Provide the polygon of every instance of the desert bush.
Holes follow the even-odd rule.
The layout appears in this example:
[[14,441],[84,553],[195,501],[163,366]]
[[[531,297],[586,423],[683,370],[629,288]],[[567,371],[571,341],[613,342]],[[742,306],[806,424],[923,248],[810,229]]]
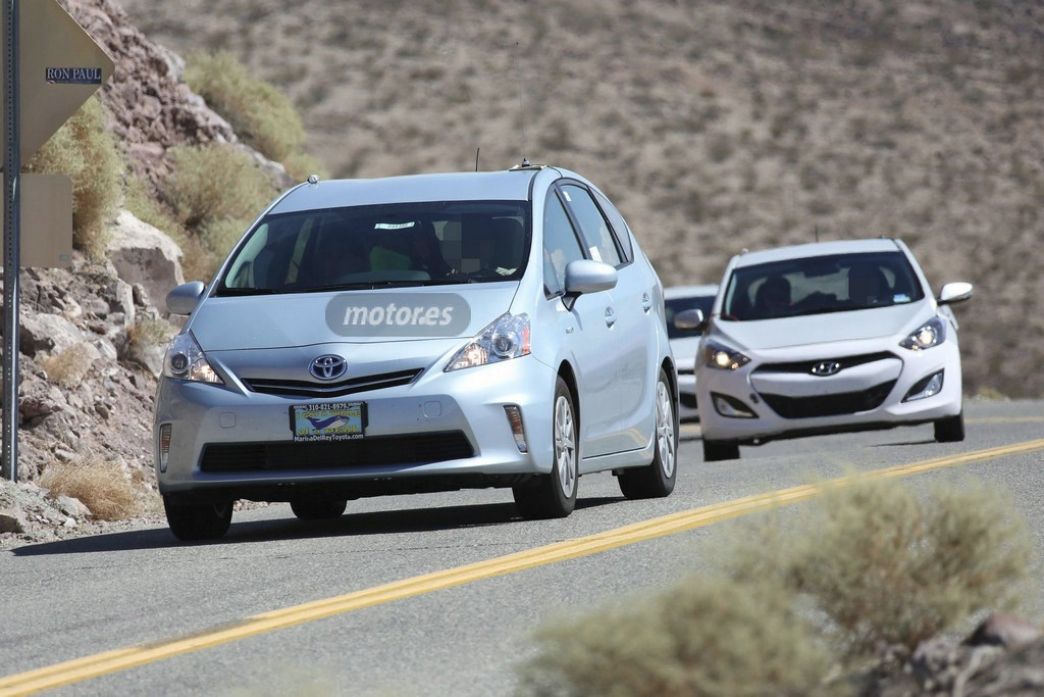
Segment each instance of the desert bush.
[[167,208],[157,200],[157,196],[146,182],[137,177],[132,176],[127,179],[125,187],[124,207],[140,220],[164,232],[173,238],[186,235],[187,231]]
[[544,629],[538,635],[540,653],[520,669],[520,695],[545,696],[659,697],[677,695],[816,695],[831,662],[827,649],[815,639],[812,627],[794,611],[790,593],[780,584],[767,584],[752,580],[739,582],[725,577],[696,577],[652,599],[602,611],[582,619]]
[[241,138],[270,159],[283,163],[290,175],[299,180],[318,170],[317,162],[304,154],[306,135],[301,118],[289,99],[272,84],[254,77],[230,52],[219,52],[214,54],[198,53],[189,57],[184,77],[189,86],[206,100],[209,105],[229,121]]
[[190,228],[201,227],[216,220],[254,218],[270,201],[277,192],[271,180],[253,161],[247,153],[230,145],[209,145],[205,146],[179,146],[170,152],[174,170],[166,182],[165,194],[171,203],[181,224]]
[[56,496],[70,496],[83,502],[97,520],[125,520],[135,515],[139,508],[133,488],[119,464],[103,461],[93,460],[83,463],[53,463],[45,469],[40,484]]
[[140,352],[150,347],[165,345],[177,332],[176,328],[168,322],[162,319],[146,318],[137,321],[127,329],[130,354]]
[[252,219],[222,219],[209,222],[200,231],[200,239],[208,252],[220,260],[224,258],[250,225]]
[[1030,541],[1024,525],[1006,496],[979,482],[936,486],[923,498],[912,490],[893,482],[866,482],[847,488],[831,487],[812,511],[802,534],[797,535],[786,576],[793,589],[808,595],[829,618],[848,653],[864,654],[890,645],[912,650],[921,642],[948,629],[979,610],[1007,608],[1014,604],[1030,571]]
[[114,216],[122,194],[121,180],[124,172],[124,161],[113,137],[107,128],[105,110],[97,97],[92,97],[65,123],[26,165],[27,172],[65,174],[72,180],[73,204],[74,245],[92,258],[97,260],[104,255],[106,243],[105,224]]
[[79,384],[90,370],[94,362],[99,356],[98,350],[86,343],[79,343],[53,355],[40,359],[40,364],[46,372],[49,379],[57,384],[67,388],[72,388]]

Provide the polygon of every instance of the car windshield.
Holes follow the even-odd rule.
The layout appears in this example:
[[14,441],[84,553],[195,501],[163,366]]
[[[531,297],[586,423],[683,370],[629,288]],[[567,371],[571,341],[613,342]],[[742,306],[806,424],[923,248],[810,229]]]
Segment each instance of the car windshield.
[[914,302],[923,299],[924,292],[905,255],[899,251],[809,257],[736,268],[729,281],[721,313],[721,319],[732,321],[750,321],[876,308]]
[[529,204],[525,202],[468,201],[413,203],[321,209],[265,216],[236,249],[218,288],[217,295],[240,295],[312,292],[398,286],[441,285],[519,280],[524,272],[529,250]]
[[674,318],[678,313],[692,309],[701,309],[705,317],[709,317],[715,300],[714,295],[665,299],[666,318],[668,337],[672,339],[691,336],[699,336],[702,332],[692,329],[680,329],[674,326]]

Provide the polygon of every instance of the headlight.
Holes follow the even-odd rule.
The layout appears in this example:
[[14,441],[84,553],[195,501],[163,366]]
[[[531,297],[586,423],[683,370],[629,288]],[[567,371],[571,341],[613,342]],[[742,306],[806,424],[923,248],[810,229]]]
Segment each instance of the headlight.
[[518,315],[504,314],[488,326],[474,339],[456,353],[445,368],[446,372],[499,362],[527,355],[531,353],[530,338],[530,321],[528,315],[523,313]]
[[917,351],[922,350],[936,346],[942,343],[946,337],[945,324],[940,318],[936,317],[930,320],[902,341],[900,342],[900,346],[907,349]]
[[707,341],[703,350],[704,363],[709,367],[722,370],[735,370],[750,362],[750,358],[742,353],[723,345],[713,341]]
[[224,383],[207,361],[201,349],[190,333],[183,333],[175,336],[171,341],[165,354],[163,366],[163,375],[169,378],[191,381],[218,384]]

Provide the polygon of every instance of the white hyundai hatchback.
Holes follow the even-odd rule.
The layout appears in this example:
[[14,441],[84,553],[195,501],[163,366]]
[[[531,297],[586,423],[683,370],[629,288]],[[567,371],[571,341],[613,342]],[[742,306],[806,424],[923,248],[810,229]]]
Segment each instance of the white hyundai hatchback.
[[758,444],[775,439],[933,423],[937,441],[964,440],[961,367],[956,321],[948,305],[970,299],[973,287],[966,283],[946,284],[936,299],[923,273],[905,244],[897,240],[880,239],[810,244],[742,254],[730,260],[697,357],[697,385],[705,460],[737,459],[740,444]]

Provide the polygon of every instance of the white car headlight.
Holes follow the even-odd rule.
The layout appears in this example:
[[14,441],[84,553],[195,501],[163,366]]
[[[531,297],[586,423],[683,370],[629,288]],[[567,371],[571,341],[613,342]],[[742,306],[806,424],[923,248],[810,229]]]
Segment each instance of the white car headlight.
[[445,368],[446,372],[504,361],[530,354],[531,350],[530,339],[530,321],[528,315],[523,313],[518,315],[504,314],[488,326],[470,342],[456,353]]
[[946,336],[945,323],[938,317],[934,317],[899,343],[901,347],[911,350],[918,351],[937,346],[945,341]]
[[713,368],[723,370],[736,370],[750,362],[750,358],[744,354],[736,350],[711,340],[707,340],[703,349],[703,359],[706,366]]
[[163,375],[169,378],[191,381],[218,384],[224,383],[207,361],[202,350],[190,333],[183,333],[175,336],[168,345],[163,364]]

